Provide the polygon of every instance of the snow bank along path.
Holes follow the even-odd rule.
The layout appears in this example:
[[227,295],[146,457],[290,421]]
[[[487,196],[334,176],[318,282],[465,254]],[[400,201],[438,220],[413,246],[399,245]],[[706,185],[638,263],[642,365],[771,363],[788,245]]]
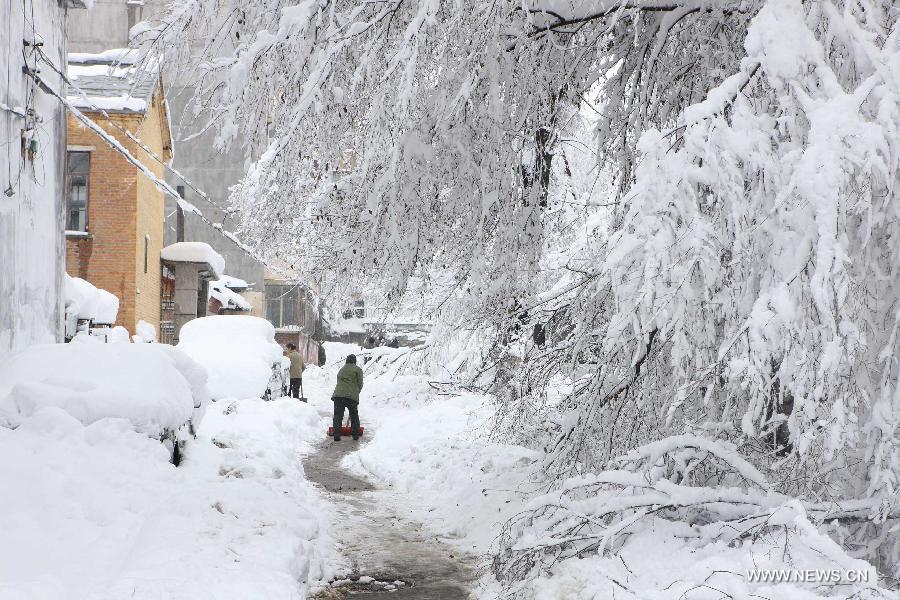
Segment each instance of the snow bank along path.
[[311,452],[313,441],[320,439],[323,422],[314,409],[293,400],[226,399],[210,405],[179,469],[170,464],[165,448],[122,418],[102,418],[86,425],[57,406],[42,406],[20,420],[15,428],[0,427],[0,600],[230,600],[235,599],[302,600],[319,581],[332,579],[338,560],[331,537],[328,507],[304,477],[298,455]]
[[[343,521],[336,531],[351,558],[369,552],[384,557],[394,539],[372,515],[398,519],[391,527],[424,547],[466,556],[489,557],[504,523],[548,486],[539,452],[493,441],[485,434],[493,414],[489,398],[466,392],[435,394],[426,376],[405,374],[400,368],[404,350],[378,349],[364,352],[375,358],[363,367],[367,378],[360,402],[361,421],[375,433],[356,449],[346,437],[333,457],[347,470],[337,485],[353,487],[355,481],[373,481],[377,490],[328,495]],[[718,526],[656,518],[636,525],[615,554],[597,553],[559,561],[550,571],[509,591],[525,600],[607,600],[614,597],[662,600],[711,600],[729,596],[735,600],[826,599],[876,599],[895,598],[873,579],[862,586],[835,586],[830,583],[752,581],[748,574],[755,569],[871,570],[870,566],[847,556],[834,542],[812,529],[800,536],[781,527],[734,545],[716,535]],[[502,590],[485,564],[478,564],[480,577],[472,592],[478,600],[496,600]],[[333,364],[355,348],[328,344],[326,350]],[[326,388],[312,396],[322,412],[330,408]],[[546,540],[548,532],[537,525],[524,534]],[[312,379],[307,388],[325,385]],[[372,564],[361,561],[360,574]]]
[[[442,540],[422,523],[417,512],[392,490],[387,482],[373,483],[360,474],[351,473],[347,467],[360,450],[377,443],[382,435],[383,421],[379,418],[369,390],[377,390],[381,383],[376,379],[366,382],[361,401],[361,416],[368,429],[363,441],[357,443],[347,437],[337,443],[327,439],[316,453],[306,458],[304,464],[308,479],[323,487],[335,513],[335,533],[345,557],[341,572],[330,588],[322,589],[314,598],[344,598],[352,591],[353,597],[378,594],[389,591],[391,598],[425,600],[464,600],[470,597],[470,587],[475,577],[475,560],[471,555]],[[330,398],[336,370],[343,362],[346,354],[359,348],[340,344],[327,344],[326,349],[330,360],[327,369],[313,369],[306,374],[304,383],[311,403],[324,417],[330,415],[332,408]]]

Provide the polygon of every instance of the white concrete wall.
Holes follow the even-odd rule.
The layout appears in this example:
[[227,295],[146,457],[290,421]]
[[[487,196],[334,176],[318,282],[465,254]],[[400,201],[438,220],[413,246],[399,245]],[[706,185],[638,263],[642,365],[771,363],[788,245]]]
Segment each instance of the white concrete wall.
[[126,0],[96,0],[89,11],[70,10],[67,25],[69,51],[76,52],[97,53],[108,49],[129,47],[128,31],[132,20],[140,21],[145,17],[146,7],[138,4],[127,5]]
[[[63,231],[64,196],[64,167],[66,128],[64,108],[56,98],[36,87],[22,71],[25,61],[34,66],[36,58],[27,48],[23,59],[23,39],[33,39],[36,35],[43,40],[43,51],[56,66],[66,65],[65,23],[66,19],[65,3],[58,0],[25,0],[24,2],[0,3],[0,23],[3,31],[0,42],[0,102],[13,107],[32,107],[40,121],[36,129],[37,153],[34,160],[23,160],[19,142],[27,119],[0,107],[0,359],[35,343],[61,341],[63,310],[62,290],[65,246]],[[40,66],[40,76],[56,91],[62,90],[62,79],[47,66]],[[10,186],[13,190],[11,197],[4,193]]]

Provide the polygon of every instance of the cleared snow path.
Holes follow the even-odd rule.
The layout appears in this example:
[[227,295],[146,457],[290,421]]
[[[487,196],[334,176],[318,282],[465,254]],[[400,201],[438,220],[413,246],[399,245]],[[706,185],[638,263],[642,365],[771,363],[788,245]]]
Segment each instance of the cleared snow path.
[[[313,597],[321,600],[376,595],[399,599],[434,600],[465,600],[470,597],[469,586],[475,579],[474,559],[443,543],[427,533],[422,524],[405,518],[392,508],[397,500],[391,491],[380,489],[367,480],[349,472],[341,466],[342,460],[365,443],[346,438],[339,442],[326,441],[317,452],[303,460],[307,479],[323,488],[325,498],[334,505],[336,529],[332,533],[338,540],[352,571]],[[367,428],[365,439],[371,439],[372,430]]]

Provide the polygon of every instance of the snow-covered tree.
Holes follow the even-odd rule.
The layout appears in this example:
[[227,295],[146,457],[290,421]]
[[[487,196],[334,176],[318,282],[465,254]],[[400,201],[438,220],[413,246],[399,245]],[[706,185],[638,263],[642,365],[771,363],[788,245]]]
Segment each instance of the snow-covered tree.
[[[152,38],[197,72],[199,106],[221,125],[221,142],[242,142],[260,156],[231,198],[244,219],[244,239],[305,267],[355,281],[376,279],[401,294],[409,277],[436,267],[455,276],[466,324],[495,328],[498,340],[521,357],[520,392],[506,398],[506,413],[528,420],[559,476],[603,469],[656,439],[704,439],[722,443],[768,474],[766,489],[806,500],[812,507],[831,502],[845,543],[885,567],[898,564],[900,542],[890,530],[900,511],[900,285],[900,204],[896,195],[900,154],[900,25],[891,0],[523,0],[514,2],[306,0],[302,2],[191,0],[176,4]],[[546,260],[565,177],[561,141],[573,115],[588,101],[598,106],[597,161],[615,181],[607,223],[571,246],[560,277],[548,282]],[[733,463],[694,469],[692,459],[716,455],[693,444],[626,464],[656,469],[671,459],[679,484],[704,486],[720,482]],[[572,390],[559,402],[546,399],[549,381],[569,380]],[[543,345],[527,341],[535,324],[547,330]]]

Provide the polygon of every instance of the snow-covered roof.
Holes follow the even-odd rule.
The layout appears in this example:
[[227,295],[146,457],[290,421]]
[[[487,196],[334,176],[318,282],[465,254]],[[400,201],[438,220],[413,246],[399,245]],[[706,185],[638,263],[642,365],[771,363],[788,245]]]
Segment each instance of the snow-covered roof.
[[99,62],[113,63],[121,65],[133,65],[138,63],[143,56],[142,51],[138,49],[126,48],[116,48],[94,53],[82,53],[72,52],[68,54],[68,62],[79,64],[95,64]]
[[249,311],[253,309],[250,303],[237,293],[228,288],[221,280],[210,282],[209,289],[209,297],[218,300],[224,308],[231,310]]
[[203,242],[177,242],[162,249],[160,256],[162,260],[171,262],[200,263],[204,263],[208,264],[214,273],[215,277],[221,278],[223,274],[225,262],[224,258],[209,245]]
[[230,289],[238,291],[241,291],[248,288],[250,284],[248,284],[245,280],[232,276],[228,275],[224,275],[221,279],[215,282],[221,284]]
[[94,110],[98,108],[108,111],[142,113],[147,109],[159,83],[159,62],[153,60],[141,61],[141,56],[137,51],[128,49],[114,49],[94,54],[82,53],[71,53],[68,57],[68,77],[78,89],[68,89],[68,100],[82,110]]

